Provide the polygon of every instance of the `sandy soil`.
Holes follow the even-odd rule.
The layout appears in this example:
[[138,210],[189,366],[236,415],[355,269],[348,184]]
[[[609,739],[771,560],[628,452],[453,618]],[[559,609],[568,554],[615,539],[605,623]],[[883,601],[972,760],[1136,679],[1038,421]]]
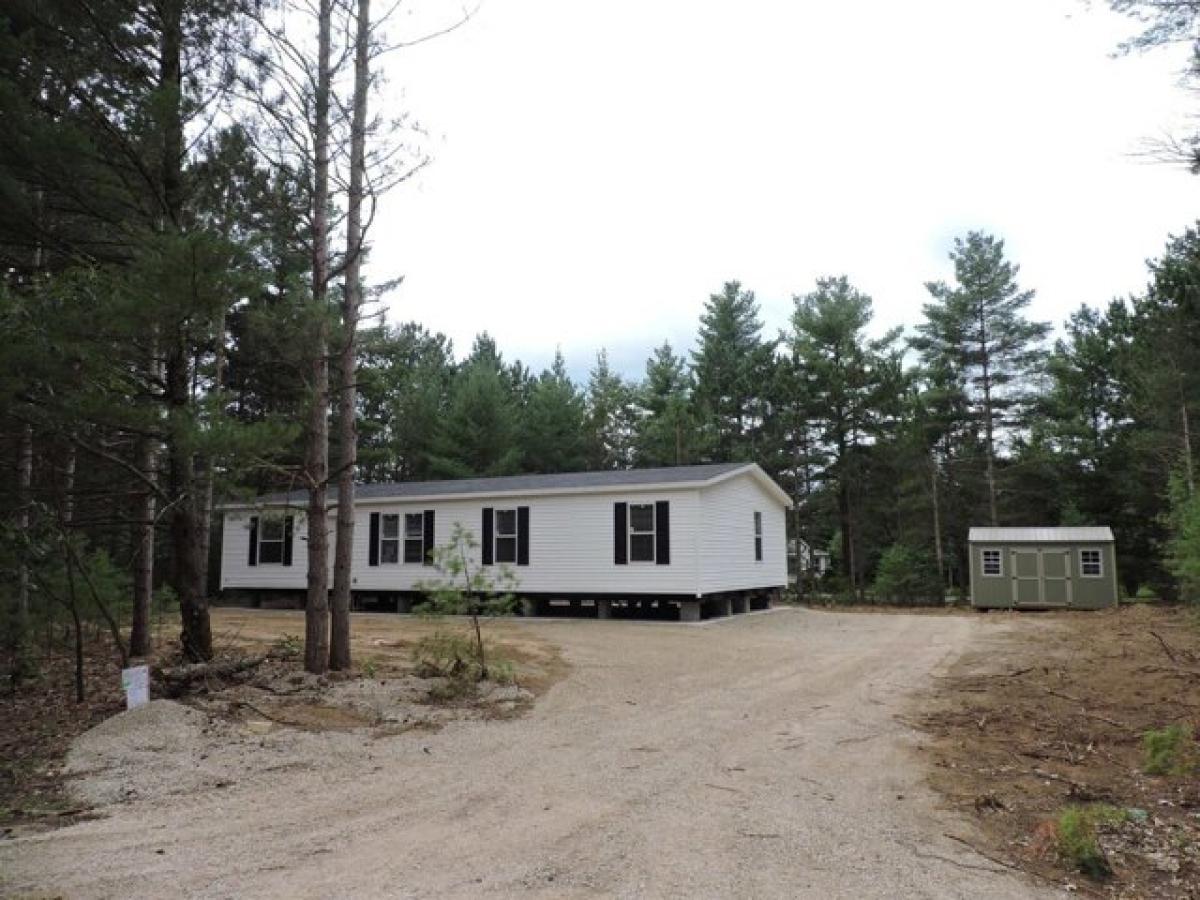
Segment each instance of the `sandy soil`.
[[[976,854],[946,834],[972,838],[968,821],[942,809],[926,782],[919,736],[908,726],[917,694],[980,639],[1024,624],[976,617],[857,616],[786,609],[697,627],[664,623],[537,621],[506,624],[560,645],[572,671],[520,719],[452,722],[437,733],[414,731],[382,737],[360,730],[304,733],[305,766],[244,768],[247,752],[266,758],[279,735],[238,736],[246,746],[203,762],[214,782],[110,805],[105,818],[0,844],[0,888],[10,894],[58,892],[70,897],[334,897],[467,897],[480,895],[550,897],[1045,897],[1044,888]],[[187,754],[163,753],[163,765],[186,765]]]

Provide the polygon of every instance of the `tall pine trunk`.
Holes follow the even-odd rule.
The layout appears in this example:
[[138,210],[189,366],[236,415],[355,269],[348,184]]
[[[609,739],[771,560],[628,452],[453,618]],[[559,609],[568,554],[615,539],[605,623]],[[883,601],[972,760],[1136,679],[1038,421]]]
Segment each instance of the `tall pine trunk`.
[[[168,332],[165,359],[166,402],[168,407],[169,461],[171,492],[174,503],[170,518],[173,587],[180,603],[182,624],[181,643],[184,656],[193,662],[212,659],[212,640],[203,564],[199,560],[200,520],[194,459],[190,447],[192,403],[191,388],[192,362],[186,318],[181,315]],[[182,109],[183,0],[163,0],[159,6],[162,23],[160,54],[160,83],[163,136],[161,171],[165,227],[178,232],[183,222],[183,172],[184,145]]]
[[[136,657],[147,657],[151,650],[150,615],[153,591],[156,496],[148,487],[134,502],[135,508],[133,532],[134,555],[133,588],[133,602],[130,641],[130,655]],[[139,470],[149,479],[153,479],[157,456],[155,439],[149,435],[139,440],[136,464]]]
[[318,15],[318,48],[316,90],[314,101],[314,163],[312,277],[312,290],[317,319],[311,349],[311,392],[305,460],[305,472],[309,493],[307,530],[308,534],[308,557],[305,644],[305,667],[309,672],[321,673],[327,670],[329,659],[329,581],[327,499],[329,443],[329,380],[327,296],[329,277],[329,169],[332,0],[320,0]]
[[330,668],[337,670],[348,669],[351,663],[350,631],[351,573],[355,524],[355,472],[357,441],[356,414],[356,331],[361,303],[361,275],[363,248],[362,212],[365,176],[365,152],[369,80],[370,0],[358,0],[354,87],[350,155],[350,178],[347,217],[347,258],[342,312],[343,334],[339,357],[338,442],[339,449],[337,526],[335,554]]
[[993,527],[998,525],[995,470],[994,425],[994,414],[992,402],[992,389],[985,310],[982,303],[979,308],[980,328],[980,346],[986,442],[986,471],[985,475],[988,489],[990,523]]
[[936,564],[943,588],[946,586],[945,575],[944,554],[942,541],[941,508],[939,477],[939,471],[936,454],[930,453],[930,481],[932,508],[934,544]]
[[[32,497],[33,447],[33,428],[29,423],[21,426],[18,449],[17,490],[17,528],[23,537],[29,529]],[[18,569],[18,652],[23,653],[23,646],[29,635],[30,623],[29,588],[30,576],[23,554]]]

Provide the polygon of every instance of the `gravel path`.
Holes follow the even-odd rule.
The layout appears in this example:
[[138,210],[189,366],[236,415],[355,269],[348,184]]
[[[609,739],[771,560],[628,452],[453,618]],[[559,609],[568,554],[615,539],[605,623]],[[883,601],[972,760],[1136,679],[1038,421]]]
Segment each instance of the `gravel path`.
[[911,696],[983,634],[1012,626],[959,616],[841,615],[787,609],[697,627],[662,623],[536,621],[521,625],[561,644],[574,670],[522,720],[455,723],[439,733],[413,733],[373,740],[360,733],[311,734],[304,745],[309,763],[240,777],[232,764],[227,787],[141,799],[109,808],[109,817],[0,845],[0,892],[55,891],[70,897],[473,897],[924,897],[1021,898],[1051,895],[943,835],[969,835],[967,824],[940,810],[922,778],[918,737],[900,721],[911,708]]

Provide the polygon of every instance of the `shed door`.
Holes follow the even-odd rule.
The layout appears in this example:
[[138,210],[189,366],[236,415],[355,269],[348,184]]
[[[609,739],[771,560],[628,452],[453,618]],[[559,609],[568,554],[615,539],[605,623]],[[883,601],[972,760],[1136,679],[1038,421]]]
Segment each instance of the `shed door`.
[[1011,561],[1013,600],[1014,606],[1038,606],[1042,604],[1041,580],[1040,576],[1039,553],[1035,550],[1012,550]]
[[1070,605],[1072,599],[1070,573],[1070,552],[1063,550],[1047,550],[1042,553],[1043,597],[1044,605],[1058,607]]

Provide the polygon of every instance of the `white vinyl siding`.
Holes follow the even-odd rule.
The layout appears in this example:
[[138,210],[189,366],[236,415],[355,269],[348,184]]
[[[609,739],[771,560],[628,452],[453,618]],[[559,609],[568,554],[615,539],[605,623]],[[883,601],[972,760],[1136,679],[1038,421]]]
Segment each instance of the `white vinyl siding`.
[[[360,501],[357,507],[352,577],[354,591],[411,591],[435,574],[427,565],[368,565],[370,512],[399,515],[402,527],[405,514],[435,511],[435,545],[444,546],[450,539],[455,523],[461,523],[480,542],[483,507],[499,510],[530,506],[529,566],[508,565],[518,579],[517,593],[630,593],[695,595],[697,580],[696,553],[699,491],[692,489],[646,492],[644,502],[638,493],[625,488],[614,493],[506,498],[502,507],[487,498],[438,502],[427,499],[408,504]],[[249,567],[247,561],[249,511],[226,511],[222,543],[221,588],[304,590],[306,582],[307,532],[304,516],[297,514],[294,523],[293,566]],[[615,565],[613,506],[614,502],[651,503],[662,500],[670,502],[671,565]],[[332,567],[334,516],[329,516],[330,562]],[[481,554],[478,547],[473,554],[477,562]]]
[[[701,567],[697,590],[704,594],[753,588],[782,587],[787,585],[786,537],[785,507],[752,476],[737,476],[703,488],[701,492],[701,534],[699,548]],[[762,512],[762,561],[755,559],[756,534],[752,524],[755,511]],[[677,519],[672,515],[672,528]]]
[[[512,553],[494,542],[497,562],[509,555],[516,559],[517,507],[529,506],[529,566],[509,565],[519,581],[516,593],[663,594],[686,596],[730,590],[783,586],[787,583],[785,545],[785,508],[778,495],[766,489],[749,469],[706,487],[636,489],[626,486],[607,492],[532,495],[440,500],[423,498],[407,501],[358,501],[352,567],[352,589],[363,592],[411,591],[434,575],[429,567],[402,563],[369,565],[370,513],[380,513],[380,542],[385,532],[397,535],[399,561],[410,559],[409,540],[416,549],[416,524],[426,509],[434,512],[434,544],[444,547],[458,522],[481,542],[483,508],[494,508],[493,542],[507,539],[505,513],[512,512]],[[222,541],[221,588],[304,590],[307,581],[307,522],[302,512],[292,507],[288,512],[294,516],[292,565],[247,565],[250,516],[264,514],[236,508],[225,513]],[[614,561],[614,503],[629,503],[629,517],[644,525],[643,514],[632,509],[647,504],[651,510],[649,540],[652,555],[646,563],[621,565]],[[669,502],[670,565],[654,564],[658,523],[654,503]],[[755,560],[756,530],[750,526],[755,511],[761,512],[762,561]],[[334,548],[334,515],[328,521],[331,567]],[[421,558],[430,551],[421,532]],[[383,522],[395,515],[396,531]]]

